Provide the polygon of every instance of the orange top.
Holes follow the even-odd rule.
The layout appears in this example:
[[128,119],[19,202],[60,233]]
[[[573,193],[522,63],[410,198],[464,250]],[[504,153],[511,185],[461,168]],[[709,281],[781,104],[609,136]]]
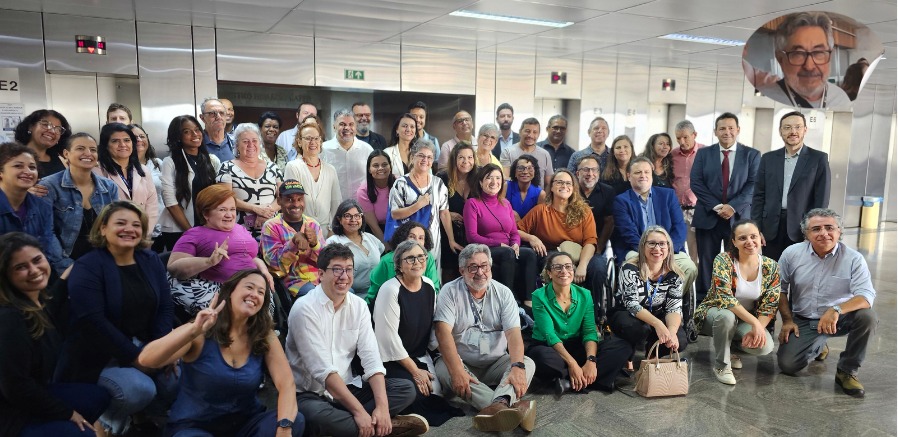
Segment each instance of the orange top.
[[584,246],[588,244],[597,245],[597,233],[594,219],[591,212],[587,212],[579,225],[572,228],[565,228],[563,215],[549,205],[544,203],[537,205],[528,212],[517,224],[519,230],[534,235],[540,239],[550,251],[556,248],[564,241],[571,241]]

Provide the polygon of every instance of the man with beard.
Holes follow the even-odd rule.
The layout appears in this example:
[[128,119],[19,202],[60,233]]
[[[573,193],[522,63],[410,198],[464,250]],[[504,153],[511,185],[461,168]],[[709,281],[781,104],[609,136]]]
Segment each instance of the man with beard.
[[201,118],[204,124],[203,143],[209,153],[218,157],[221,163],[234,159],[234,143],[225,131],[225,122],[227,115],[226,107],[217,99],[206,99],[201,106]]
[[498,106],[496,113],[496,122],[500,129],[500,135],[497,143],[497,147],[493,147],[493,153],[497,158],[501,158],[501,152],[509,148],[520,141],[520,137],[517,133],[512,131],[511,127],[514,120],[514,109],[509,103],[503,103]]
[[610,154],[610,149],[606,146],[605,142],[609,134],[609,126],[606,120],[601,117],[596,117],[590,123],[588,130],[588,134],[590,138],[590,143],[589,147],[577,151],[572,154],[567,166],[570,171],[575,172],[577,164],[582,157],[590,155],[595,155],[599,163],[600,174],[604,173],[608,157]]
[[547,139],[537,144],[546,150],[552,158],[553,168],[564,168],[570,163],[570,159],[574,152],[570,146],[565,143],[567,128],[567,120],[563,115],[557,114],[549,118],[547,129]]
[[765,244],[764,255],[778,261],[785,248],[804,240],[800,227],[803,215],[815,208],[827,208],[829,200],[831,177],[827,154],[805,146],[803,142],[807,129],[804,115],[796,110],[784,115],[780,122],[780,134],[784,142],[784,147],[764,154],[761,159],[752,202],[751,217],[759,225],[762,240]]
[[356,124],[356,138],[369,144],[374,150],[382,150],[388,147],[385,137],[371,130],[371,125],[373,118],[372,112],[369,105],[363,102],[357,102],[352,105],[352,110]]
[[226,113],[225,120],[225,130],[226,134],[230,137],[231,141],[236,143],[236,138],[234,135],[234,130],[236,129],[236,125],[234,122],[235,113],[233,103],[228,99],[222,98],[218,100],[224,105]]
[[590,207],[596,224],[598,238],[597,249],[597,255],[604,255],[607,244],[614,228],[613,203],[615,198],[614,189],[607,184],[599,182],[599,161],[594,155],[586,155],[577,164],[576,173],[582,197]]
[[443,143],[437,160],[439,170],[446,170],[450,153],[457,144],[463,141],[467,142],[476,148],[476,140],[473,135],[473,117],[466,111],[460,111],[453,117],[453,128],[456,134],[455,137]]
[[510,171],[511,166],[521,155],[531,155],[536,159],[539,165],[542,175],[534,175],[537,177],[542,177],[544,187],[549,187],[549,183],[554,171],[551,155],[544,149],[537,146],[537,142],[540,132],[540,122],[535,118],[531,117],[523,120],[520,132],[520,137],[521,141],[510,148],[503,151],[501,155],[500,160],[505,175],[508,176]]
[[832,21],[824,12],[802,12],[788,15],[777,29],[774,43],[775,47],[775,57],[783,72],[783,79],[759,88],[764,95],[776,101],[796,107],[809,108],[823,108],[839,110],[847,109],[852,104],[846,93],[838,86],[827,81],[830,75],[830,62],[833,49]]
[[512,431],[520,425],[525,431],[532,431],[535,424],[534,401],[519,400],[527,391],[535,370],[534,362],[524,355],[524,345],[521,333],[518,307],[513,294],[507,287],[492,279],[492,259],[489,247],[481,244],[469,244],[459,254],[459,269],[462,277],[445,284],[438,295],[434,318],[434,328],[441,356],[435,363],[436,376],[443,387],[480,411],[473,419],[475,429],[491,432]]
[[281,277],[292,296],[297,297],[305,295],[319,283],[317,261],[325,236],[320,225],[311,217],[304,214],[305,206],[305,190],[299,181],[290,179],[282,182],[278,192],[278,201],[280,212],[264,224],[261,236],[261,245],[264,259],[269,268]]
[[333,125],[336,137],[323,143],[322,148],[322,159],[335,168],[342,198],[347,199],[354,198],[355,194],[362,182],[366,180],[368,170],[366,167],[367,157],[373,150],[369,144],[357,138],[355,128],[355,119],[352,112],[344,108],[334,112]]
[[[435,145],[439,145],[440,143],[437,137],[425,131],[427,115],[427,104],[421,101],[410,104],[407,109],[407,112],[417,120],[418,138],[428,139]],[[436,165],[440,156],[440,151],[437,147],[434,164]]]

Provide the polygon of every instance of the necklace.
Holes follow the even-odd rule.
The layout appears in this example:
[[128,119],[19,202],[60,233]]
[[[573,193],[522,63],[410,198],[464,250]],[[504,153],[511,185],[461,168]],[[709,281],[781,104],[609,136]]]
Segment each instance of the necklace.
[[316,165],[311,165],[305,157],[303,157],[303,161],[307,164],[307,166],[311,168],[315,168],[320,167],[321,163],[321,161],[320,157],[319,157]]
[[424,183],[420,181],[418,175],[414,173],[411,174],[413,180],[415,184],[418,188],[422,188],[427,186],[426,181],[427,183],[427,177],[428,176],[424,175]]

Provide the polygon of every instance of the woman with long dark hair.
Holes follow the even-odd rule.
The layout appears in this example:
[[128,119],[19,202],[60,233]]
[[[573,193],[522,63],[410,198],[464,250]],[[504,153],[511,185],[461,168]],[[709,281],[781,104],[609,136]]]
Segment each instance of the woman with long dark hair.
[[412,170],[412,146],[418,139],[417,119],[409,113],[405,113],[398,118],[394,124],[391,133],[390,147],[388,147],[384,150],[390,158],[393,173],[398,179]]
[[118,186],[118,199],[132,201],[144,210],[148,216],[150,230],[154,229],[159,217],[158,198],[151,171],[145,166],[140,163],[136,136],[128,126],[120,123],[110,123],[103,126],[98,147],[99,165],[94,168],[95,173],[110,179]]
[[41,109],[33,112],[18,124],[15,130],[14,138],[19,143],[28,147],[34,151],[37,164],[38,174],[41,178],[64,170],[66,166],[61,156],[62,148],[71,133],[71,128],[65,117],[60,113],[51,109]]
[[200,123],[195,117],[188,115],[174,117],[168,128],[167,143],[171,152],[163,161],[162,177],[163,197],[165,208],[160,219],[161,233],[153,248],[158,251],[170,250],[184,232],[200,222],[200,215],[194,208],[196,195],[205,188],[215,183],[215,178],[220,166],[220,161],[216,156],[210,155],[203,145],[203,133]]
[[671,153],[672,147],[672,141],[670,136],[666,133],[658,133],[651,136],[647,142],[643,155],[649,159],[653,164],[654,168],[653,181],[653,186],[672,188],[673,170],[673,161]]
[[519,220],[525,216],[534,206],[545,202],[547,192],[540,187],[541,183],[540,178],[535,176],[540,174],[540,170],[538,162],[532,155],[522,155],[512,163],[510,170],[510,178],[507,183],[506,198],[510,203],[514,212],[515,220]]
[[383,230],[389,210],[389,193],[392,186],[395,182],[396,177],[392,172],[390,157],[382,150],[375,150],[368,156],[366,166],[367,170],[366,181],[361,184],[356,194],[357,199],[363,211],[365,223],[371,233],[383,242]]
[[[448,190],[448,209],[455,242],[462,247],[467,244],[464,219],[463,215],[466,203],[474,188],[478,184],[474,148],[469,142],[462,141],[452,148],[449,154],[446,169],[437,173],[437,177],[441,179]],[[441,249],[440,257],[441,265],[452,266],[457,265],[458,257],[457,252],[450,245],[448,231],[441,234]],[[444,283],[459,276],[458,270],[453,268],[442,269]]]
[[94,384],[47,383],[52,379],[63,335],[58,329],[64,323],[63,316],[66,299],[63,287],[57,287],[52,297],[47,289],[51,268],[40,247],[40,242],[32,236],[17,231],[0,236],[0,435],[36,437],[46,436],[79,437],[94,436],[95,423],[110,401],[106,390]]
[[[148,134],[140,124],[133,123],[128,126],[134,134],[137,141],[135,147],[138,153],[138,159],[141,164],[150,170],[157,195],[157,203],[160,218],[165,207],[162,195],[162,159],[158,158],[156,151],[150,141]],[[161,234],[161,227],[157,219],[156,225],[153,230],[152,235],[153,240]]]
[[629,164],[635,156],[632,140],[627,135],[620,135],[612,141],[611,153],[608,158],[606,165],[601,177],[601,180],[614,188],[616,194],[620,194],[630,189],[631,186],[627,176],[627,171]]

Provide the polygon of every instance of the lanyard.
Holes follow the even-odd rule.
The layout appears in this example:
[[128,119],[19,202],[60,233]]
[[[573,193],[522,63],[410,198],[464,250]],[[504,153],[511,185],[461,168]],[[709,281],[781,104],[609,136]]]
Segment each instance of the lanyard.
[[651,294],[649,297],[649,290],[650,280],[647,280],[645,286],[647,295],[647,299],[649,306],[649,313],[653,312],[653,301],[656,294],[659,288],[661,281],[663,277],[663,272],[659,277],[654,287],[651,292]]
[[[483,305],[478,309],[476,304],[470,292],[468,292],[467,295],[469,303],[474,319],[475,324],[482,328],[482,317]],[[485,300],[486,295],[484,295]]]
[[116,171],[118,175],[122,182],[126,185],[129,197],[133,197],[132,194],[132,176],[130,170],[128,173],[128,177],[125,176],[120,168],[116,165]]

